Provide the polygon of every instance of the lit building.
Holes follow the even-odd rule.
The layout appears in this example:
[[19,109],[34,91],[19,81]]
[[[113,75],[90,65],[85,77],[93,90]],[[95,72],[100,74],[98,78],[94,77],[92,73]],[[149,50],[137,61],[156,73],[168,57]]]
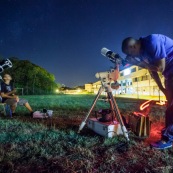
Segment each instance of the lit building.
[[93,93],[97,93],[99,89],[101,86],[101,81],[98,81],[94,83],[85,84],[85,90],[88,92]]
[[85,84],[85,90],[90,93],[93,93],[93,83],[87,83],[89,84]]
[[[155,79],[152,79],[147,69],[142,68],[137,66],[132,66],[130,67],[125,69],[121,71],[120,70],[120,75],[118,81],[121,85],[121,87],[117,90],[117,94],[130,94],[145,95],[154,96],[163,95],[163,94],[159,89],[157,85],[154,80]],[[160,75],[160,77],[163,84],[164,80],[164,79],[162,75]]]
[[[121,85],[119,89],[117,90],[113,90],[113,94],[119,95],[120,94],[138,95],[159,96],[163,96],[163,94],[159,89],[157,85],[153,79],[151,77],[148,71],[148,70],[145,69],[137,66],[131,66],[123,70],[121,70],[119,76],[118,81]],[[98,82],[87,84],[85,84],[85,90],[91,93],[97,93],[101,85],[101,83],[99,80]],[[164,78],[160,75],[162,83],[164,82]]]

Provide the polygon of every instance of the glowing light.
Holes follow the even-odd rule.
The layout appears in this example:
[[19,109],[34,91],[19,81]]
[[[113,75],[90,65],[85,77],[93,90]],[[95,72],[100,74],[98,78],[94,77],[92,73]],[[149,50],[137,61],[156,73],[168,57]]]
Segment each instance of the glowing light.
[[57,94],[59,91],[59,89],[56,89]]
[[140,110],[143,110],[149,106],[149,102],[153,101],[151,100],[149,100],[145,102],[140,106]]
[[162,106],[166,105],[166,101],[159,101],[149,100],[147,101],[142,104],[141,103],[140,109],[141,111],[150,106],[151,103],[156,103],[154,104]]
[[138,116],[142,116],[146,117],[147,116],[139,112],[134,112],[133,111],[134,115]]
[[157,105],[162,105],[160,106],[165,105],[166,105],[166,101],[159,101],[161,102],[156,102]]
[[129,69],[125,69],[124,72],[124,76],[129,75],[131,72],[131,70]]
[[80,91],[81,93],[81,89],[77,89],[78,94]]

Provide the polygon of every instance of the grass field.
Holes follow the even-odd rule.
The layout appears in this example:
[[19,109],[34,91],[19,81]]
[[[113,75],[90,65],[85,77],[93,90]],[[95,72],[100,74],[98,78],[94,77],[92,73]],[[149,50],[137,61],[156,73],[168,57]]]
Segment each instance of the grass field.
[[[27,115],[27,111],[22,107],[17,107],[17,116],[11,119],[1,116],[0,121],[0,172],[31,173],[44,173],[48,172],[53,173],[71,173],[76,172],[80,173],[85,172],[91,173],[114,172],[128,173],[157,172],[173,172],[173,149],[162,151],[154,150],[149,147],[149,142],[150,142],[159,138],[158,131],[163,127],[164,113],[164,108],[158,107],[154,107],[151,111],[150,116],[153,122],[151,134],[149,139],[141,140],[134,138],[132,134],[130,137],[131,141],[128,147],[123,147],[124,139],[120,137],[115,137],[111,139],[105,138],[98,135],[86,128],[85,127],[81,134],[77,134],[78,127],[91,105],[94,98],[92,95],[58,95],[54,96],[26,96],[34,110],[40,110],[44,108],[55,110],[52,120],[37,120],[33,119]],[[138,109],[140,104],[144,101],[139,100],[119,98],[117,100],[121,113],[125,116]],[[99,101],[95,110],[102,108],[107,108],[109,104]]]

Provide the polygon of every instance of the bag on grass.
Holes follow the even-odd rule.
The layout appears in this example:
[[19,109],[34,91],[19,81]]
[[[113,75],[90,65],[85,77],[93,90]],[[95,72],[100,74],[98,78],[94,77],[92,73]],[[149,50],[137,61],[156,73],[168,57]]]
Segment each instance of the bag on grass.
[[44,111],[45,112],[39,111],[35,111],[33,114],[33,118],[45,118],[52,117],[53,113],[53,110],[46,110],[46,112]]
[[148,116],[146,116],[139,112],[134,112],[129,118],[129,126],[130,126],[132,131],[136,136],[146,138],[147,136],[148,138],[150,134],[151,122]]

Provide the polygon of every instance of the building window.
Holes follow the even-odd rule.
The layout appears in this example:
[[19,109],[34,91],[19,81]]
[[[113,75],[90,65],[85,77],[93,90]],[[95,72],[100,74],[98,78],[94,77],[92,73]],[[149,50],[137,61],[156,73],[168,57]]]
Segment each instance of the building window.
[[133,82],[137,82],[137,77],[135,78],[133,78]]
[[131,73],[136,72],[136,67],[135,67],[131,69]]
[[137,78],[138,82],[142,81],[142,76],[140,76],[139,78],[138,76],[138,80]]
[[128,68],[123,71],[124,72],[124,76],[129,75],[131,72],[132,71]]
[[146,80],[146,76],[142,76],[142,81],[145,81]]
[[142,77],[142,81],[149,80],[149,76],[147,75],[143,76]]
[[142,70],[143,68],[142,67],[138,67],[138,70]]
[[120,76],[123,76],[123,73],[121,71]]

